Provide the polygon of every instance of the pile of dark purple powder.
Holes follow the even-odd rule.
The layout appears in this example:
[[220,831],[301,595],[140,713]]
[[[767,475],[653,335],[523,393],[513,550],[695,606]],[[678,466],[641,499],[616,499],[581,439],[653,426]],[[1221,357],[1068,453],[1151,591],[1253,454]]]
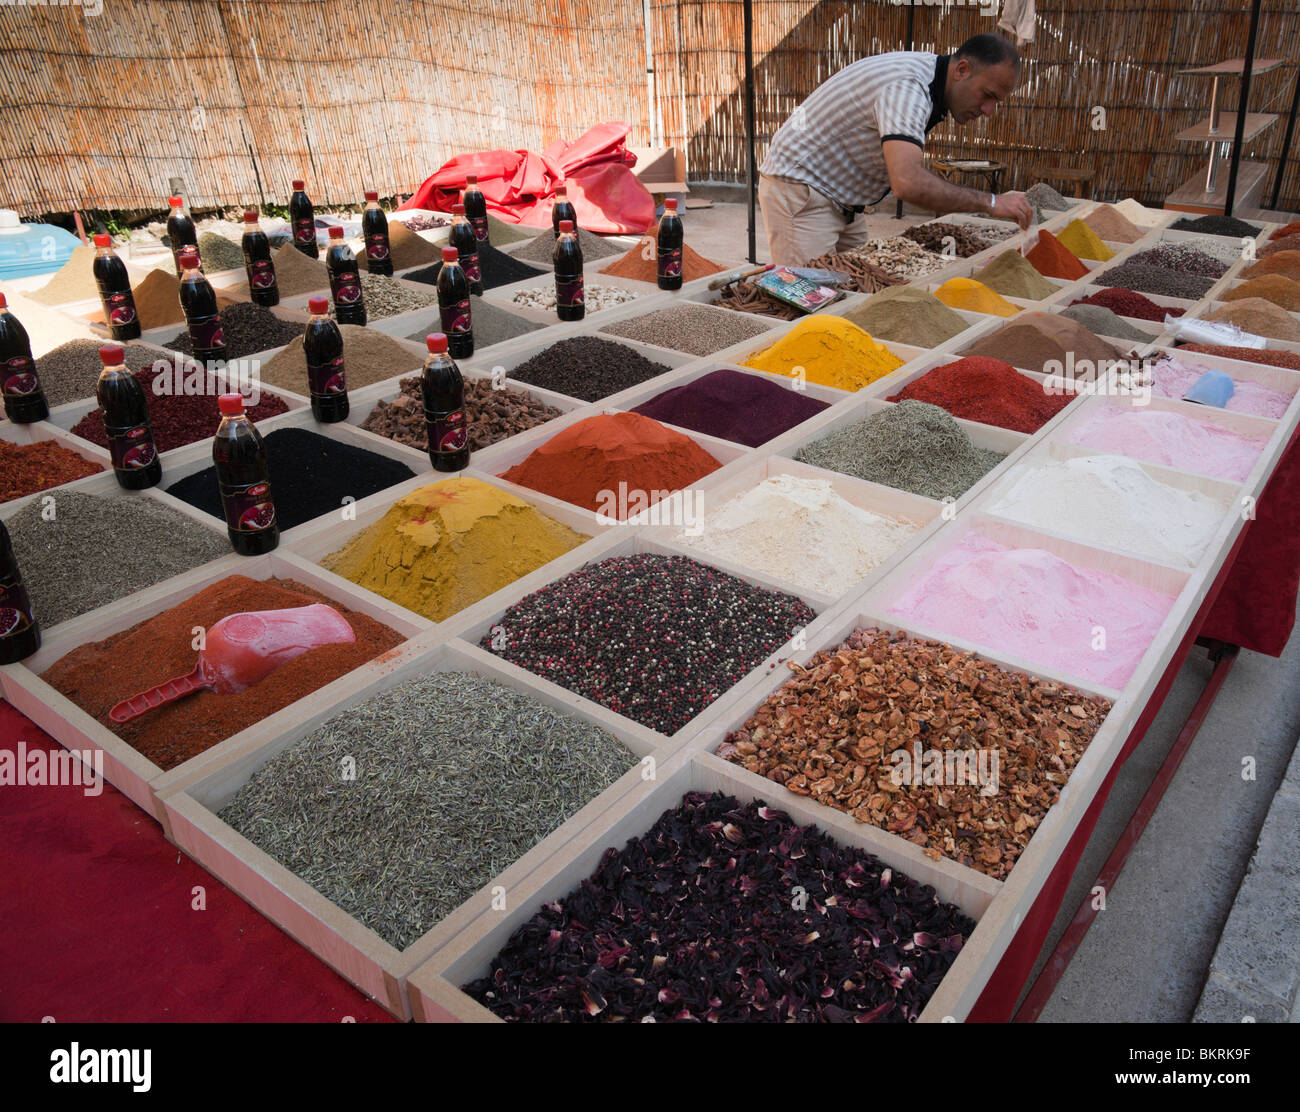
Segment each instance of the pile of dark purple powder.
[[721,794],[692,792],[623,850],[608,849],[595,873],[563,898],[549,903],[515,931],[484,977],[463,987],[466,993],[509,1022],[907,1022],[917,1019],[976,925],[957,907],[939,902],[933,890],[892,869],[864,850],[840,845],[814,826],[800,827],[784,812]]
[[827,408],[828,404],[763,376],[722,368],[664,392],[636,407],[632,411],[671,425],[753,447],[763,444]]

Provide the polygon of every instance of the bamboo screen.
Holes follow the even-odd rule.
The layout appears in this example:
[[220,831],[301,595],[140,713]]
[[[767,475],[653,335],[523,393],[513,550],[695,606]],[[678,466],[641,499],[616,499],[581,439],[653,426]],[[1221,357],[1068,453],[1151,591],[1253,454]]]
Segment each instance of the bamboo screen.
[[643,11],[636,0],[570,0],[554,5],[524,5],[515,0],[475,0],[474,4],[396,0],[104,0],[98,17],[80,8],[21,4],[0,6],[0,106],[8,125],[0,136],[0,204],[30,211],[158,206],[177,177],[191,206],[287,201],[291,178],[304,177],[313,200],[356,203],[366,188],[409,192],[454,153],[493,148],[541,149],[558,138],[574,138],[593,123],[609,120],[632,123],[631,144],[648,143]]
[[[455,153],[500,147],[539,149],[606,119],[630,123],[633,146],[659,141],[687,148],[691,180],[745,180],[742,5],[740,0],[649,0],[656,120],[650,118],[645,69],[646,34],[642,0],[575,0],[542,6],[504,0],[454,4],[431,0],[97,0],[103,8],[0,3],[0,102],[8,125],[0,135],[0,204],[32,214],[67,209],[157,207],[177,178],[192,206],[285,201],[290,179],[303,176],[314,199],[354,203],[366,187],[388,194],[409,191]],[[1205,165],[1204,145],[1174,143],[1171,135],[1207,115],[1211,82],[1175,71],[1244,53],[1249,0],[1038,0],[1038,30],[1017,95],[989,121],[960,129],[944,123],[931,134],[931,153],[992,158],[1010,165],[1006,187],[1024,187],[1034,164],[1090,166],[1098,196],[1132,195],[1154,204]],[[907,6],[884,0],[754,0],[758,156],[801,99],[840,67],[872,52],[906,48]],[[1296,78],[1300,15],[1296,0],[1265,0],[1257,53],[1288,62],[1253,81],[1251,109],[1286,114]],[[972,5],[915,2],[914,48],[945,51],[996,22]],[[1283,142],[1284,118],[1246,147],[1245,157],[1275,162]],[[1283,182],[1283,206],[1300,207],[1300,136]],[[1236,107],[1238,81],[1224,81],[1224,106]],[[1105,130],[1093,129],[1094,106],[1106,109]]]
[[[960,128],[946,122],[932,132],[927,150],[941,156],[993,159],[1009,164],[1005,187],[1025,188],[1034,164],[1092,168],[1097,197],[1135,196],[1154,205],[1206,165],[1207,149],[1203,144],[1174,142],[1171,136],[1208,115],[1211,80],[1176,72],[1245,54],[1250,0],[1039,0],[1036,41],[1022,49],[1026,61],[1018,93],[988,121]],[[665,143],[686,144],[691,178],[744,181],[746,156],[742,88],[744,65],[741,1],[652,0],[659,109]],[[753,0],[757,145],[760,164],[774,131],[817,85],[846,64],[871,53],[907,48],[907,5],[884,2]],[[1244,158],[1275,162],[1264,187],[1270,197],[1300,58],[1300,5],[1294,0],[1264,0],[1257,42],[1257,57],[1285,58],[1286,64],[1253,78],[1250,111],[1279,113],[1279,121],[1244,149]],[[994,29],[997,21],[970,4],[927,4],[917,0],[914,11],[914,49],[949,53],[971,34]],[[1300,208],[1300,138],[1297,134],[1284,180],[1281,205]],[[1222,81],[1221,107],[1236,108],[1240,82]],[[1105,130],[1093,130],[1094,106],[1105,108]]]

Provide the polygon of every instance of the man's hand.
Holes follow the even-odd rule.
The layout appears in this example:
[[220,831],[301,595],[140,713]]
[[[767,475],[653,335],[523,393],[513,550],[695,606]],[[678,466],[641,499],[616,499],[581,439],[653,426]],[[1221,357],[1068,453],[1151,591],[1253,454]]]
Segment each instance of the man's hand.
[[1032,208],[1025,198],[1025,194],[1021,192],[1008,192],[997,196],[992,215],[1016,220],[1022,230],[1028,228],[1033,216]]

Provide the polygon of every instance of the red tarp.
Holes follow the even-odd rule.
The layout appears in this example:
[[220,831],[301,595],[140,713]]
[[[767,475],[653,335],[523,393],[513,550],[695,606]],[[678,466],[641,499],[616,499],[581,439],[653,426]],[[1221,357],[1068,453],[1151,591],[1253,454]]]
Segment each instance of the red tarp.
[[642,233],[655,222],[655,205],[649,192],[631,172],[637,159],[624,146],[631,125],[620,123],[598,123],[574,142],[558,141],[539,154],[524,150],[495,150],[455,156],[429,177],[400,209],[420,208],[448,212],[458,199],[468,173],[476,174],[489,212],[506,221],[544,228],[551,225],[551,207],[557,181],[564,180],[580,227],[595,233]]

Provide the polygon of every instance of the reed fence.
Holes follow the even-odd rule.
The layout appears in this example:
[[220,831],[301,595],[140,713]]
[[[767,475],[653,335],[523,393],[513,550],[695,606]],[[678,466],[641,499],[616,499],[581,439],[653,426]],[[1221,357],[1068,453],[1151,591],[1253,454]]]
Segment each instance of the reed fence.
[[[581,0],[543,6],[486,0],[471,5],[419,0],[88,0],[82,5],[0,1],[0,103],[8,126],[0,130],[0,204],[31,214],[72,209],[157,207],[176,181],[194,207],[286,201],[291,178],[306,177],[312,196],[326,203],[355,202],[366,188],[406,193],[457,152],[501,147],[538,149],[605,119],[629,122],[634,146],[658,141],[686,147],[692,180],[745,180],[742,5],[740,0]],[[960,129],[947,122],[933,132],[929,149],[938,156],[991,158],[1009,164],[1008,187],[1028,186],[1032,164],[1091,165],[1097,196],[1131,195],[1155,204],[1205,164],[1205,147],[1171,138],[1208,112],[1209,80],[1176,71],[1244,53],[1249,0],[1039,0],[1036,42],[1027,48],[1023,85],[992,120]],[[860,56],[909,46],[907,5],[886,0],[754,0],[756,135],[760,161],[776,129],[821,81]],[[1287,62],[1253,81],[1251,108],[1286,114],[1297,73],[1300,9],[1294,0],[1265,0],[1257,54]],[[997,21],[972,4],[915,2],[912,47],[945,52]],[[1273,163],[1265,193],[1271,193],[1285,120],[1246,146],[1245,157]],[[1300,157],[1294,154],[1284,172],[1283,206],[1300,208]],[[654,59],[653,110],[645,73],[647,25]],[[1236,107],[1237,81],[1225,82],[1225,107]]]

